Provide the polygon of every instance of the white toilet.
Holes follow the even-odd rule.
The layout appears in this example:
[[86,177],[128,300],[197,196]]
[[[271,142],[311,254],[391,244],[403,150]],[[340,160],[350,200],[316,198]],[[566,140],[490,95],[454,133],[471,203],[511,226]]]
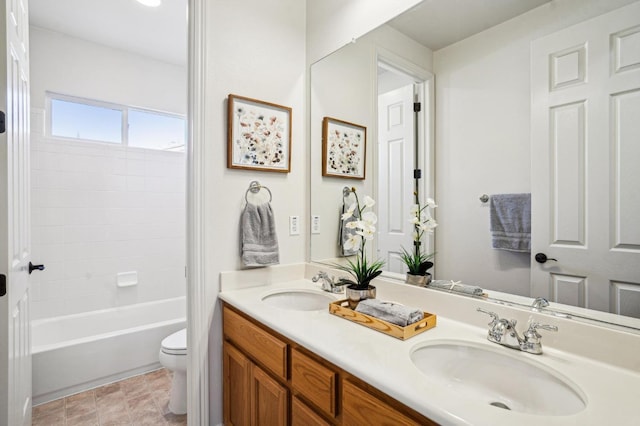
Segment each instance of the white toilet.
[[162,340],[159,356],[159,361],[163,367],[173,372],[173,380],[170,394],[169,409],[173,414],[185,414],[187,411],[187,381],[186,377],[187,363],[187,337],[185,328],[174,333]]

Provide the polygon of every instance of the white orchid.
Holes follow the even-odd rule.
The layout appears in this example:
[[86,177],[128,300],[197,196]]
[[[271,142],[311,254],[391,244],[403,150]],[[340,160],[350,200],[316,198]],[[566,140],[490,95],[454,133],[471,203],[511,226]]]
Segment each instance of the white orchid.
[[345,241],[344,246],[345,250],[353,251],[354,250],[359,250],[361,245],[361,238],[358,234],[353,234],[349,236],[349,238]]
[[364,197],[363,203],[365,208],[372,208],[375,204],[376,202],[371,197],[367,196]]
[[[434,228],[438,226],[437,222],[431,217],[430,209],[438,207],[433,198],[427,198],[423,207],[419,202],[411,206],[409,210],[409,221],[413,226],[413,237],[415,249],[408,251],[403,248],[401,256],[404,262],[408,267],[410,273],[424,275],[433,264],[427,261],[435,254],[425,254],[421,252],[421,239],[424,233],[433,233]],[[417,193],[414,194],[417,201]]]
[[375,200],[368,196],[363,197],[362,208],[357,194],[355,188],[351,188],[351,192],[355,197],[356,201],[342,215],[342,221],[347,220],[353,217],[358,220],[351,220],[343,225],[348,229],[355,229],[354,233],[348,236],[343,248],[348,251],[357,251],[355,262],[351,260],[347,260],[348,265],[335,265],[339,268],[349,273],[354,279],[353,281],[344,279],[340,280],[345,284],[351,284],[360,289],[364,289],[368,288],[370,281],[379,275],[384,262],[379,260],[369,263],[366,257],[365,247],[366,241],[370,241],[374,238],[376,230],[377,217],[375,213],[371,211],[363,211],[368,208],[372,208],[375,204]]
[[353,216],[353,214],[358,204],[354,203],[352,204],[351,204],[346,212],[342,214],[341,219],[344,220],[345,220]]

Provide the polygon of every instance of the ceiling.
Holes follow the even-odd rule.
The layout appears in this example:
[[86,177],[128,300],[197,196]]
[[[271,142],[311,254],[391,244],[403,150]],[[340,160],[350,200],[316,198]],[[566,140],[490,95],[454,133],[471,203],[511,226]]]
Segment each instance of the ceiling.
[[29,13],[31,25],[54,31],[175,64],[186,65],[187,53],[187,0],[163,0],[161,6],[154,8],[144,6],[134,0],[29,0]]
[[435,51],[508,20],[548,2],[552,0],[425,0],[410,11],[390,21],[389,25],[411,38]]
[[[30,0],[30,19],[32,25],[179,65],[186,65],[187,51],[187,0],[163,0],[162,5],[156,8],[146,7],[133,0]],[[514,17],[549,1],[545,0],[425,0],[409,13],[405,13],[389,22],[391,26],[433,50],[437,50]]]

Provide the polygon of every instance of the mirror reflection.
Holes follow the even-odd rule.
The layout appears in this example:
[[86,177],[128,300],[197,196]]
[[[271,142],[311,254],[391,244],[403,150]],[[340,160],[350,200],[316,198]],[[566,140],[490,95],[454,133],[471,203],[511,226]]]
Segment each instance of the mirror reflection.
[[[530,305],[534,297],[543,297],[582,315],[639,326],[640,306],[640,173],[634,165],[640,162],[638,117],[640,113],[640,2],[627,0],[504,1],[491,8],[468,0],[463,8],[445,1],[424,2],[311,66],[311,211],[316,225],[311,230],[311,260],[324,263],[342,260],[338,235],[345,185],[377,200],[378,232],[368,255],[385,260],[385,268],[403,280],[407,269],[400,257],[403,248],[412,248],[412,225],[409,220],[416,190],[422,203],[430,196],[439,206],[432,212],[439,225],[423,242],[426,254],[435,252],[433,278],[480,286],[491,297],[506,298]],[[366,175],[362,181],[322,175],[322,118],[335,117],[367,128]],[[490,229],[490,205],[493,194],[531,194],[531,250],[527,252],[494,249]],[[391,120],[406,130],[406,135],[387,135]],[[421,103],[420,112],[413,114],[413,103]],[[398,96],[385,104],[385,97],[391,93]],[[421,179],[414,179],[414,170],[420,170]],[[551,260],[541,263],[539,253]]]

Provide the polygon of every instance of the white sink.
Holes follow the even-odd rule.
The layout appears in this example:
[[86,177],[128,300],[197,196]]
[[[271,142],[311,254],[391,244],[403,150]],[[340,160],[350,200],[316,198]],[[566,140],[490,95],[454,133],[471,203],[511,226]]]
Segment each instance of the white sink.
[[411,359],[417,368],[424,373],[429,381],[451,389],[461,400],[466,399],[477,401],[502,409],[537,415],[559,416],[576,414],[586,408],[586,399],[578,388],[559,373],[538,362],[531,360],[534,355],[519,352],[497,345],[495,349],[485,345],[453,340],[441,340],[418,346],[412,350]]
[[329,303],[338,300],[327,293],[312,290],[296,289],[288,289],[284,290],[271,292],[262,297],[262,301],[271,306],[283,309],[301,311],[328,310]]

